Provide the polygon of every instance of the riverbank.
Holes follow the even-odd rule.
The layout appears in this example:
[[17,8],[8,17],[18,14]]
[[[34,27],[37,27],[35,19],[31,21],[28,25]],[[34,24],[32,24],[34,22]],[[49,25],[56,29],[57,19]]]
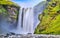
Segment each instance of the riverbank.
[[20,34],[18,35],[11,35],[7,36],[3,35],[0,35],[0,38],[60,38],[60,35],[45,35],[39,34],[41,35],[33,34],[34,35],[30,34],[24,35]]

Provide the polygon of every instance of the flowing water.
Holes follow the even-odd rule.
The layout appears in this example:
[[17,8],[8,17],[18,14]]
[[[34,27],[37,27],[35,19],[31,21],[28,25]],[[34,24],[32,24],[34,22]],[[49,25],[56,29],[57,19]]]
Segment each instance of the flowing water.
[[33,18],[34,20],[33,13],[33,8],[20,8],[19,18],[18,22],[18,26],[16,30],[15,29],[15,33],[20,34],[26,34],[30,33],[33,34],[33,23],[34,25]]
[[[30,33],[33,34],[36,27],[39,23],[40,21],[38,19],[38,15],[41,14],[45,7],[44,3],[42,6],[36,6],[36,8],[35,9],[31,7],[30,9],[30,7],[26,8],[23,8],[21,7],[19,12],[18,21],[17,29],[14,24],[13,27],[14,28],[16,28],[12,30],[8,28],[11,28],[13,26],[9,26],[11,25],[5,21],[8,20],[4,18],[1,23],[0,26],[1,24],[0,29],[1,27],[0,33],[3,32],[1,33],[5,32],[3,33],[8,33],[12,32],[18,34],[26,34]],[[38,8],[37,9],[37,7],[38,7]],[[1,19],[0,18],[0,20],[1,20]]]

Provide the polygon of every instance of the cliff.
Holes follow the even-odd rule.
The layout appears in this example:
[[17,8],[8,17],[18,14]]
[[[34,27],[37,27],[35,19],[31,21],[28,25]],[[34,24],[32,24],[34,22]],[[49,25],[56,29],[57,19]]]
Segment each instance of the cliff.
[[44,9],[43,13],[38,16],[38,17],[40,21],[40,22],[35,30],[35,32],[33,33],[38,34],[60,34],[60,0],[51,0],[48,2],[48,6],[47,4],[46,9]]
[[19,12],[20,6],[15,3],[10,1],[0,0],[0,33],[8,33],[6,32],[10,29],[11,31],[11,29],[16,27],[17,25],[18,16]]
[[34,11],[34,27],[33,25],[34,29],[35,29],[38,23],[40,22],[38,18],[38,15],[42,13],[45,8],[47,4],[47,2],[45,1],[43,1],[34,6],[33,13]]

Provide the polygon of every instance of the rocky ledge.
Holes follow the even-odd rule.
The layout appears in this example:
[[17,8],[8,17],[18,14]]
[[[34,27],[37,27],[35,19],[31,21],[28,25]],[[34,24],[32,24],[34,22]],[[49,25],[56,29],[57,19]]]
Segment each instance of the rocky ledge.
[[30,34],[24,35],[20,34],[18,35],[10,35],[8,36],[4,35],[0,35],[0,38],[60,38],[60,35],[34,35]]

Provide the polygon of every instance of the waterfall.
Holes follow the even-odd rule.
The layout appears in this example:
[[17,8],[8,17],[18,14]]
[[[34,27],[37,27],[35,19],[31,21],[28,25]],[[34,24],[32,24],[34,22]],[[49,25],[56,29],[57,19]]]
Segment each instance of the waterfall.
[[33,22],[34,24],[33,19],[34,19],[33,14],[33,8],[27,8],[27,9],[24,13],[24,17],[23,21],[24,19],[23,26],[23,30],[28,33],[33,33]]
[[[2,32],[2,33],[5,33],[6,34],[6,33],[10,33],[10,32],[16,33],[16,34],[28,34],[29,33],[33,34],[34,33],[34,31],[37,26],[39,24],[40,21],[38,20],[38,15],[41,14],[44,9],[46,5],[45,2],[44,3],[41,3],[41,5],[39,4],[33,7],[28,7],[26,8],[25,6],[23,7],[22,5],[19,12],[19,16],[18,16],[18,25],[17,25],[17,28],[15,28],[16,26],[15,25],[12,25],[5,20],[8,20],[6,17],[4,18],[2,20],[0,19],[1,20],[0,22],[2,23],[0,23],[0,27],[3,30],[0,33]],[[6,19],[5,19],[6,18]],[[2,21],[2,22],[1,21]],[[10,26],[11,25],[11,26]],[[13,29],[12,29],[13,28]],[[3,31],[3,32],[2,32]]]
[[26,34],[31,33],[32,35],[34,30],[33,29],[33,23],[34,25],[33,19],[34,21],[33,12],[33,8],[20,8],[19,15],[18,19],[19,17],[18,22],[17,29],[12,31],[15,32],[17,34]]

